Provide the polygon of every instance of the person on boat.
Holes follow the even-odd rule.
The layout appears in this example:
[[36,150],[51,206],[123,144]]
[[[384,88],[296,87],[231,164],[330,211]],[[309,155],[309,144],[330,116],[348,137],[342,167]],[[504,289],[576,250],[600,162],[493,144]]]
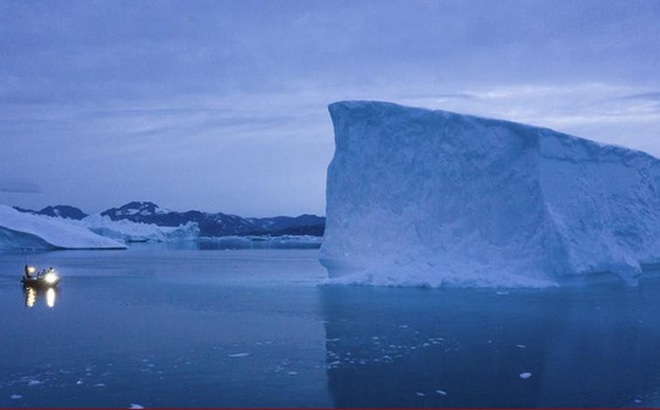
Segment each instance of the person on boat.
[[24,274],[27,279],[31,279],[30,270],[28,265],[26,264],[24,268]]

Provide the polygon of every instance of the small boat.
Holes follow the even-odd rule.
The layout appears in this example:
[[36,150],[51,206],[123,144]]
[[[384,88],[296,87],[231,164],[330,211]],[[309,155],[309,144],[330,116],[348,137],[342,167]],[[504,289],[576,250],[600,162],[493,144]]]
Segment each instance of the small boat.
[[52,288],[57,286],[60,282],[60,278],[55,271],[51,268],[41,273],[34,275],[31,274],[36,273],[36,269],[31,266],[26,266],[25,274],[22,278],[21,281],[24,287],[29,287],[37,289],[40,288]]

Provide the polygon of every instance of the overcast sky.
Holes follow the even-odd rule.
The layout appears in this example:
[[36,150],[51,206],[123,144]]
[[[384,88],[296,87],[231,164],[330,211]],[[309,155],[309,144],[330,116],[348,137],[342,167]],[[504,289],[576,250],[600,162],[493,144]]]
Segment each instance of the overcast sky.
[[332,126],[326,104],[347,99],[385,100],[402,104],[526,122],[600,141],[641,149],[660,158],[660,0],[532,1],[297,0],[57,1],[0,0],[0,203],[36,209],[55,204],[70,204],[92,214],[134,200],[150,200],[173,210],[195,209],[251,216],[325,214],[325,172],[334,150]]

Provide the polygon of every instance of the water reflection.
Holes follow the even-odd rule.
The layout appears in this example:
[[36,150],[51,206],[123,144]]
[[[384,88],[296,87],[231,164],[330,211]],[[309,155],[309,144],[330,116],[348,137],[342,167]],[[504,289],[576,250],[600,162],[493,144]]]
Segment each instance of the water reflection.
[[47,307],[52,308],[54,307],[59,291],[57,288],[49,287],[45,288],[39,287],[24,286],[23,289],[25,301],[25,306],[29,308],[34,307],[37,302],[41,300]]
[[656,286],[636,289],[613,288],[503,292],[474,290],[437,290],[330,286],[322,288],[321,295],[326,325],[326,364],[330,391],[336,407],[611,407],[648,405],[657,393],[660,379],[660,350],[656,347],[660,336],[660,320],[657,311],[660,287]]

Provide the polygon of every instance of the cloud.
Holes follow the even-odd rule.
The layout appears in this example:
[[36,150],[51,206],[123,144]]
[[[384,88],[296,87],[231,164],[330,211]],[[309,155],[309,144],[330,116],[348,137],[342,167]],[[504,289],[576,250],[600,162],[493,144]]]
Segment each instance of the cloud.
[[[38,182],[60,197],[49,202],[70,203],[92,209],[105,209],[113,198],[137,199],[138,195],[179,201],[161,205],[186,209],[208,203],[207,209],[264,214],[277,203],[281,214],[292,197],[291,210],[322,212],[325,168],[333,150],[332,126],[325,106],[335,100],[370,99],[526,122],[600,140],[626,143],[660,153],[655,141],[660,127],[658,118],[657,73],[660,8],[655,1],[586,0],[572,3],[520,0],[486,2],[405,0],[308,2],[292,1],[167,1],[155,3],[144,1],[95,2],[64,0],[60,2],[0,2],[0,24],[2,30],[0,82],[0,175]],[[46,166],[24,168],[25,159]]]
[[660,91],[656,92],[649,92],[637,94],[629,95],[622,97],[624,99],[638,100],[656,102],[660,102]]
[[7,193],[30,194],[38,194],[43,192],[40,186],[36,183],[23,180],[9,178],[4,180],[0,184],[0,192]]

